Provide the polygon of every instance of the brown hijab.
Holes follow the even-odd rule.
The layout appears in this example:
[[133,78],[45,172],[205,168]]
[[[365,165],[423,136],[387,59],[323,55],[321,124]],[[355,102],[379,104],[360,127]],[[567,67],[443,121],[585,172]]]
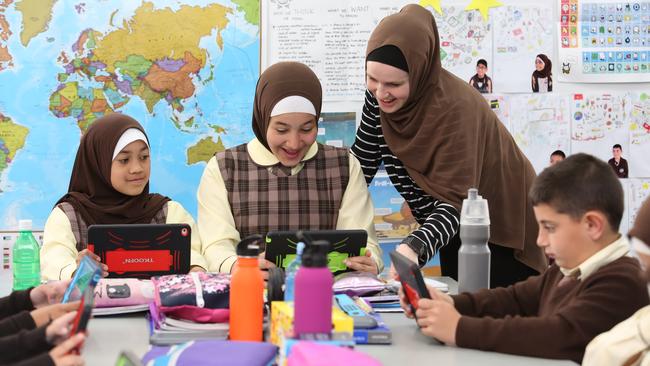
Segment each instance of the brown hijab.
[[406,6],[398,13],[384,18],[373,32],[368,42],[366,56],[374,50],[385,45],[394,45],[400,49],[408,63],[410,92],[409,98],[401,109],[393,113],[380,112],[381,127],[389,148],[404,165],[409,174],[425,192],[460,209],[469,188],[477,187],[480,194],[489,201],[491,225],[491,243],[515,249],[518,260],[541,272],[546,268],[546,258],[536,244],[537,226],[527,192],[535,176],[532,166],[516,145],[514,140],[480,94],[471,86],[442,68],[441,63],[438,31],[432,14],[421,6],[412,4]]
[[544,67],[542,71],[537,71],[536,69],[533,73],[533,76],[537,78],[541,78],[550,77],[552,76],[552,63],[550,59],[544,54],[538,54],[535,58],[540,58],[544,63]]
[[118,141],[124,132],[131,128],[136,128],[146,134],[143,128],[137,121],[130,117],[119,113],[114,113],[99,118],[89,127],[80,142],[73,168],[68,191],[57,203],[69,202],[89,225],[94,224],[118,224],[149,223],[156,214],[170,198],[157,194],[149,194],[149,184],[146,185],[142,193],[137,196],[127,196],[114,189],[111,183],[111,169],[113,152]]
[[270,150],[266,137],[266,134],[273,108],[280,100],[290,96],[301,96],[309,100],[313,105],[316,110],[316,122],[318,122],[322,104],[322,88],[319,80],[313,71],[307,66],[301,63],[295,62],[279,62],[269,67],[261,74],[257,84],[253,110],[252,127],[256,137],[266,148]]

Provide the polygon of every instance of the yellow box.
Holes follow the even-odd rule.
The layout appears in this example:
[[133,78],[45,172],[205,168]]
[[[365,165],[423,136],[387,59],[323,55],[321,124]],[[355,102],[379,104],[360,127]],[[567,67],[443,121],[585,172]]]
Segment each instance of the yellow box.
[[[271,307],[270,342],[282,348],[282,339],[290,339],[294,337],[293,321],[294,317],[294,311],[293,302],[273,301]],[[332,336],[332,340],[349,340],[353,339],[354,326],[353,319],[342,311],[337,307],[333,305],[332,314],[332,321],[333,325]]]

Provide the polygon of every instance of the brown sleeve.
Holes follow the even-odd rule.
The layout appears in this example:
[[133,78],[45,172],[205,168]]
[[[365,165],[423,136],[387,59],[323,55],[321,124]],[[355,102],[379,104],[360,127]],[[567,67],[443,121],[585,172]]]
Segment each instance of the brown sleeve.
[[597,335],[612,328],[616,324],[631,316],[634,312],[648,303],[648,295],[645,283],[631,266],[609,266],[608,270],[598,271],[586,279],[580,290],[573,299],[548,316],[507,316],[501,319],[489,317],[478,318],[466,316],[461,317],[456,332],[456,344],[461,347],[544,358],[569,359],[579,363],[582,359],[586,345]]
[[22,330],[19,332],[10,336],[0,337],[0,364],[16,362],[27,358],[33,355],[48,351],[53,347],[46,341],[46,326],[30,330]]
[[0,298],[0,319],[10,316],[19,312],[23,310],[33,310],[34,308],[30,299],[30,295],[32,288],[28,289],[19,291],[13,291],[10,295],[6,297]]
[[53,360],[48,353],[41,353],[41,354],[19,362],[18,363],[6,364],[8,366],[56,366]]
[[463,293],[459,295],[453,296],[455,308],[463,315],[475,317],[490,316],[490,317],[501,318],[510,315],[519,315],[528,316],[537,314],[539,305],[539,301],[542,285],[545,280],[546,275],[538,275],[517,283],[506,288],[499,288],[487,290],[482,290],[475,293]]
[[0,337],[7,336],[15,333],[21,330],[30,330],[36,327],[34,320],[29,311],[25,310],[0,320]]

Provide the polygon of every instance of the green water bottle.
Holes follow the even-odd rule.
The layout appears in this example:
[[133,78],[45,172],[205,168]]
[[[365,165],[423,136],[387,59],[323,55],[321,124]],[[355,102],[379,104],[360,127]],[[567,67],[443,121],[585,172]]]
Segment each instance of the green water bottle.
[[38,243],[32,233],[32,220],[19,220],[19,234],[18,238],[14,244],[12,253],[13,259],[13,290],[22,290],[40,285],[40,249]]

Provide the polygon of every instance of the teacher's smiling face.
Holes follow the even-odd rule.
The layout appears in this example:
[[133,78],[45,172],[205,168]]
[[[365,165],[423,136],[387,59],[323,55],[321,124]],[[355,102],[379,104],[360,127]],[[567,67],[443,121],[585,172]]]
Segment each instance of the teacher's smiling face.
[[386,113],[392,113],[398,111],[406,102],[410,93],[409,84],[409,74],[405,71],[396,67],[374,61],[368,61],[366,65],[366,80],[368,90],[374,95],[378,102],[381,110]]

